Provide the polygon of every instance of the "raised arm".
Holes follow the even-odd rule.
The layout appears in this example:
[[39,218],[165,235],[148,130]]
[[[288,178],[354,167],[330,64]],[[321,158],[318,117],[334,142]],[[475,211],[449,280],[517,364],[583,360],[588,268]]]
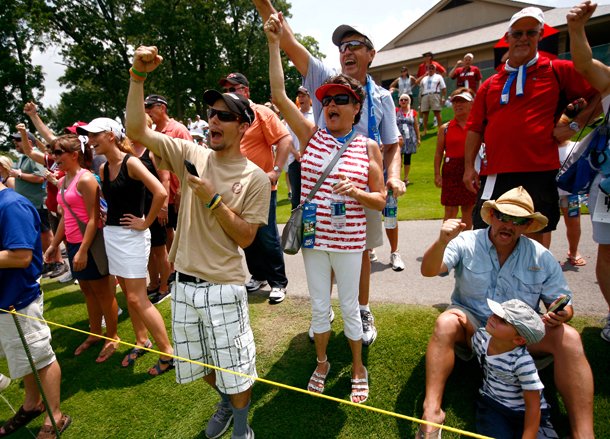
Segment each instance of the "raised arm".
[[301,146],[306,145],[316,129],[315,124],[304,116],[293,101],[289,99],[285,91],[284,74],[281,62],[280,51],[280,43],[283,32],[283,18],[281,14],[271,14],[264,24],[265,33],[267,37],[269,50],[269,78],[273,100],[288,124],[299,140]]
[[426,277],[433,277],[448,271],[448,267],[444,264],[443,259],[445,249],[450,241],[459,235],[459,233],[465,229],[466,224],[457,219],[447,219],[442,225],[439,237],[425,252],[422,261],[421,270],[421,274]]
[[610,94],[610,68],[592,57],[592,51],[587,39],[585,31],[585,25],[596,9],[597,5],[587,0],[578,5],[573,7],[566,16],[567,20],[570,39],[570,50],[575,67],[587,80],[592,86],[601,92],[604,97]]
[[[283,50],[302,76],[307,76],[310,54],[308,50],[297,40],[293,32],[288,24],[282,17],[282,23],[284,30],[280,38],[280,48]],[[273,14],[277,15],[278,13],[272,5],[270,0],[252,0],[256,8],[262,19],[263,23],[267,23],[269,17]]]
[[[26,141],[22,141],[22,147],[24,154],[33,160],[45,166],[45,158],[44,154],[39,150],[33,148],[29,141],[25,140]],[[22,139],[28,139],[25,124],[19,123],[16,127],[18,131],[21,135]]]
[[37,108],[36,104],[32,102],[27,102],[24,107],[24,113],[29,116],[30,119],[36,128],[36,129],[45,140],[48,143],[52,142],[56,137],[55,135],[41,119],[37,112]]
[[144,107],[144,92],[143,87],[145,75],[155,70],[163,59],[158,53],[156,46],[140,46],[135,51],[132,69],[141,74],[131,73],[130,84],[126,107],[126,132],[128,137],[132,140],[147,146],[153,153],[158,155],[159,152],[153,139],[155,134],[154,130],[148,127],[146,121],[146,115]]

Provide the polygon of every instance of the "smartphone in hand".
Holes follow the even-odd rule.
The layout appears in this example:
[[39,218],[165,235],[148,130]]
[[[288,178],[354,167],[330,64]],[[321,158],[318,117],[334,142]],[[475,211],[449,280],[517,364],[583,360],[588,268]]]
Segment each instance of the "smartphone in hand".
[[199,177],[199,175],[196,168],[194,164],[188,160],[185,159],[184,162],[186,168],[189,173],[194,176]]
[[551,306],[548,310],[548,312],[552,312],[556,313],[557,312],[562,311],[569,302],[571,298],[569,295],[565,295],[561,298],[560,298],[558,302]]

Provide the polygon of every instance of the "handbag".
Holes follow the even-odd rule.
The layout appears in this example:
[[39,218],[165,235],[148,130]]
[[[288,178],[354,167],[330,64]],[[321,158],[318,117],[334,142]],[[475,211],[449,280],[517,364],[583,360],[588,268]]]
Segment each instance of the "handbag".
[[[91,254],[97,267],[99,273],[103,276],[109,275],[108,260],[104,241],[103,228],[97,228],[95,236],[89,248]],[[64,191],[66,187],[65,177],[60,191],[64,204],[70,213],[76,220],[82,235],[84,237],[87,225],[82,221],[78,217],[72,210],[70,206],[65,200]]]
[[356,135],[355,129],[353,130],[327,166],[306,198],[305,201],[292,210],[291,215],[282,232],[281,241],[281,245],[285,254],[294,255],[298,253],[302,245],[303,227],[302,216],[303,218],[303,205],[311,201],[316,193],[339,159],[342,154],[347,148]]
[[610,111],[605,116],[603,123],[598,126],[583,139],[575,145],[570,155],[566,158],[561,167],[556,178],[558,187],[567,192],[576,195],[581,195],[589,192],[591,184],[605,162],[607,157],[606,152],[608,147],[609,131],[608,118]]

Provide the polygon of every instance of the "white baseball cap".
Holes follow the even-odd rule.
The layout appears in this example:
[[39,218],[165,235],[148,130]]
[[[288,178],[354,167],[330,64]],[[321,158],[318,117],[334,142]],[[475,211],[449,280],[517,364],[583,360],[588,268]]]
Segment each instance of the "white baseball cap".
[[521,19],[530,17],[536,19],[540,24],[544,25],[544,15],[543,11],[539,8],[535,7],[526,7],[513,15],[509,23],[509,30],[513,25],[514,23]]
[[115,120],[105,117],[101,117],[93,120],[86,125],[77,127],[76,129],[78,134],[85,135],[92,133],[94,134],[104,132],[112,132],[117,139],[122,139],[125,137],[124,130],[121,124]]

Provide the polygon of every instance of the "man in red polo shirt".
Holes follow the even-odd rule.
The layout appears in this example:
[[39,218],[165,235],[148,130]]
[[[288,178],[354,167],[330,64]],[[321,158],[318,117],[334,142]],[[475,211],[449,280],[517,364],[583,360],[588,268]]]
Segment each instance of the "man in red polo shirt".
[[[575,70],[571,62],[560,60],[551,61],[538,53],[537,46],[543,32],[544,16],[540,8],[528,7],[516,13],[511,19],[505,37],[509,45],[508,59],[499,72],[484,82],[477,93],[467,126],[468,131],[465,148],[465,165],[464,182],[469,191],[478,192],[478,203],[474,210],[474,229],[486,227],[479,214],[483,201],[496,198],[514,187],[523,186],[533,198],[535,209],[545,215],[549,220],[548,226],[541,231],[527,235],[548,247],[550,243],[550,233],[555,229],[560,217],[555,176],[560,166],[558,154],[558,143],[571,137],[585,124],[594,108],[581,112],[569,126],[556,128],[556,123],[567,103],[582,96],[589,102],[597,103],[599,98],[596,91]],[[474,169],[475,158],[482,142],[486,145],[480,174]]]

